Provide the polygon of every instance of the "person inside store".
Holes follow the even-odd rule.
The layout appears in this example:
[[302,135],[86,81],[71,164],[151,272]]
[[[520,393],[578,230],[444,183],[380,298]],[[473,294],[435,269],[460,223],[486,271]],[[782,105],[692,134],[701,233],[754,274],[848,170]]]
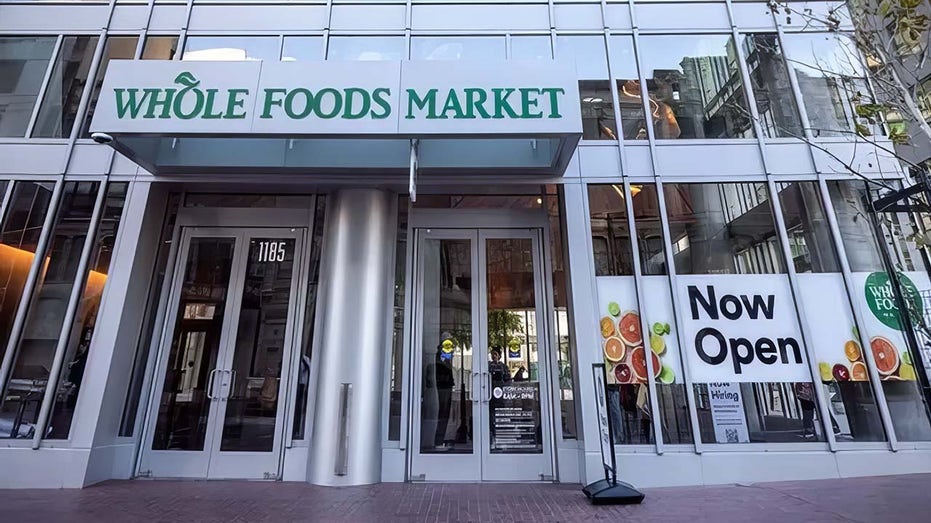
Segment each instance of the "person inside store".
[[802,410],[802,430],[801,437],[806,438],[812,438],[816,436],[814,421],[814,413],[815,407],[813,386],[809,383],[795,383],[794,388]]
[[491,360],[488,364],[488,368],[491,379],[492,386],[510,383],[511,379],[511,376],[506,364],[501,361],[501,356],[502,352],[500,348],[496,347],[492,349],[490,354]]
[[444,356],[443,345],[439,344],[437,348],[435,360],[427,369],[425,377],[428,381],[425,386],[435,385],[438,405],[437,423],[434,435],[434,449],[439,450],[448,450],[446,443],[446,434],[449,422],[452,398],[452,391],[455,382],[451,365]]

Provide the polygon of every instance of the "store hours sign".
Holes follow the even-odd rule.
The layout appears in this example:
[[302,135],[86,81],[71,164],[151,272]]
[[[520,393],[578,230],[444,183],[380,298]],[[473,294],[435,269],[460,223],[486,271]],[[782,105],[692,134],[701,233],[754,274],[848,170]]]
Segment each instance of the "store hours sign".
[[500,64],[457,62],[272,62],[254,61],[232,62],[197,62],[113,60],[109,65],[91,128],[93,132],[184,135],[198,133],[220,134],[379,135],[536,134],[581,133],[579,100],[574,70],[568,63],[538,61],[530,62],[512,61]]
[[679,305],[683,328],[683,343],[694,382],[702,383],[733,382],[808,382],[811,378],[791,290],[785,275],[699,275],[678,277]]

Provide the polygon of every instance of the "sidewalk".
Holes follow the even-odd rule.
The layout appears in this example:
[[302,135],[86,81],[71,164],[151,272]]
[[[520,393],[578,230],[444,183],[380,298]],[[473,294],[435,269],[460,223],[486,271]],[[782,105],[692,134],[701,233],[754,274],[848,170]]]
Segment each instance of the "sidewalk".
[[859,521],[931,521],[931,474],[699,487],[645,489],[646,498],[642,506],[592,507],[576,485],[555,484],[386,484],[338,489],[291,483],[224,481],[112,481],[81,490],[0,490],[0,521],[101,522],[169,521],[173,522],[332,521],[358,522],[417,521],[431,522],[462,521],[527,522],[631,521],[744,522]]

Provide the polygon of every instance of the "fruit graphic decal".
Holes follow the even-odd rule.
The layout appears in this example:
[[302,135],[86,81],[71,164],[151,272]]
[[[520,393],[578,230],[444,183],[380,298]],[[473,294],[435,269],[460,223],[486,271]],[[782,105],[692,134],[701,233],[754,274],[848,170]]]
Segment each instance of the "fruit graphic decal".
[[[870,348],[876,368],[882,380],[915,380],[915,373],[908,352],[904,351],[900,355],[896,347],[889,339],[882,336],[875,336],[870,339]],[[819,362],[819,372],[822,382],[869,381],[869,374],[860,344],[855,340],[851,339],[844,343],[844,355],[847,361],[837,363]]]
[[[671,334],[671,327],[668,323],[658,322],[652,324],[646,341],[641,328],[641,319],[637,311],[623,311],[617,302],[608,302],[606,313],[600,320],[603,355],[610,376],[616,383],[623,384],[646,383],[648,373],[646,360],[647,354],[651,356],[654,378],[665,385],[675,383],[676,376],[672,365],[663,363],[662,358],[668,351],[665,336]],[[645,340],[648,344],[649,350],[645,347]]]

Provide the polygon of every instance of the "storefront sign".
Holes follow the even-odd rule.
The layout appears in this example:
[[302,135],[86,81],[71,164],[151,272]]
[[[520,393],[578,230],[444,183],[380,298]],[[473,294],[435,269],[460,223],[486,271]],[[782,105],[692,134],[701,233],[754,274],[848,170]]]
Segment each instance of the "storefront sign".
[[703,276],[679,276],[679,302],[687,358],[695,382],[787,382],[810,381],[810,375],[791,291],[785,275],[701,275]]
[[542,452],[542,443],[539,422],[539,386],[535,383],[529,383],[524,385],[511,385],[497,386],[493,388],[490,406],[493,428],[493,440],[491,446],[492,451],[527,452]]
[[715,442],[720,443],[744,443],[749,442],[749,435],[739,383],[708,383],[708,390],[710,407],[715,435]]
[[408,134],[412,135],[506,133],[511,132],[548,134],[581,132],[577,86],[571,66],[555,62],[509,62],[497,65],[462,62],[198,62],[113,60],[109,64],[91,130],[109,133],[214,134],[246,133],[259,134]]

